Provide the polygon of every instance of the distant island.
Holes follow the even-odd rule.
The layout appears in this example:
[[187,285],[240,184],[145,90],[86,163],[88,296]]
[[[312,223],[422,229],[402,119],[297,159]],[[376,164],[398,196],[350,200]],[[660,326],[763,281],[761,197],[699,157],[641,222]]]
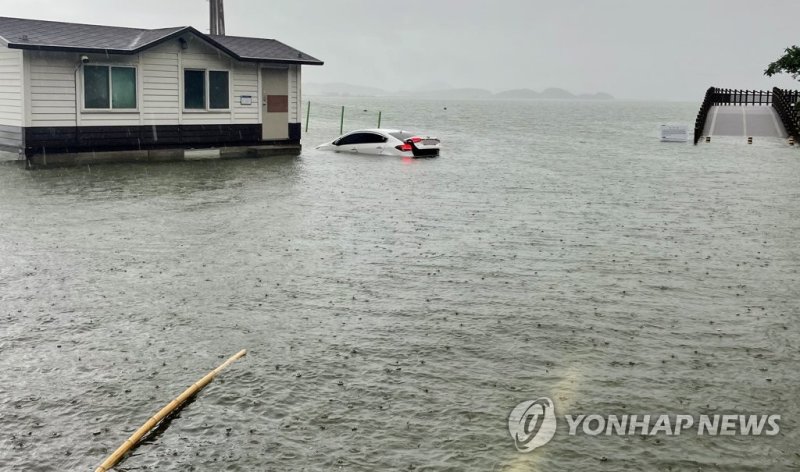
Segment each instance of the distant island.
[[415,90],[391,91],[373,87],[361,86],[344,83],[304,83],[303,88],[304,94],[311,96],[358,97],[407,97],[449,99],[486,99],[511,100],[613,100],[613,96],[604,92],[592,93],[574,94],[564,89],[558,88],[548,88],[540,92],[528,88],[510,90],[494,93],[486,89],[474,88],[452,88],[442,84],[436,84],[438,88],[423,88]]

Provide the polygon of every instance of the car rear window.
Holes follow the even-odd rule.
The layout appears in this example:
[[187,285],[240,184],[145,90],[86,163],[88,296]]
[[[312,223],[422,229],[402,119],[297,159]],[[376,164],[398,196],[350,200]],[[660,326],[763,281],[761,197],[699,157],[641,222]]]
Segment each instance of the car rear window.
[[415,136],[415,134],[403,131],[398,131],[400,132],[394,132],[388,133],[392,136],[400,140],[400,141],[404,141],[407,139]]

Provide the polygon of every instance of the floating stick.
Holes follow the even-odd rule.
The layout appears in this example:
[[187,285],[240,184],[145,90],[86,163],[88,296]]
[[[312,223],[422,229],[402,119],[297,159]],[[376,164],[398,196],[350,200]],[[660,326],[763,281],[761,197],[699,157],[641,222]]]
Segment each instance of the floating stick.
[[184,403],[188,399],[197,393],[210,383],[222,370],[238,359],[246,355],[246,350],[243,349],[201,379],[186,390],[179,396],[173,400],[150,419],[134,433],[95,470],[95,472],[106,472],[116,465],[138,442],[158,424]]

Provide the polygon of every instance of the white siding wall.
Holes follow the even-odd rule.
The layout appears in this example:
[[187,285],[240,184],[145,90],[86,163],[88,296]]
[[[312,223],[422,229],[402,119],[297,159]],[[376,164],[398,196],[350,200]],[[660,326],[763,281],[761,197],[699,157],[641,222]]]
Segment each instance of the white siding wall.
[[179,59],[180,49],[176,42],[170,42],[142,52],[140,59],[140,71],[142,86],[142,98],[140,102],[142,109],[142,123],[146,125],[174,125],[179,123],[181,107]]
[[[183,69],[198,69],[231,70],[231,58],[222,52],[208,45],[196,38],[192,38],[189,42],[188,49],[182,50],[181,59]],[[203,124],[232,123],[232,115],[230,111],[219,112],[205,111],[183,111],[182,124]],[[234,101],[231,96],[231,103]]]
[[[80,114],[79,126],[136,126],[140,124],[140,115],[139,111],[118,110],[112,111],[83,110]],[[90,58],[89,65],[115,65],[132,66],[137,69],[136,75],[137,79],[137,104],[141,108],[141,101],[139,97],[141,93],[141,69],[138,55],[111,55],[85,54]],[[78,74],[78,79],[79,109],[83,108],[83,97],[82,90],[83,86],[81,69]]]
[[23,90],[23,55],[21,50],[17,50],[9,49],[4,46],[0,46],[0,125],[13,126],[19,127],[23,126],[24,115],[23,112],[24,105]]
[[28,71],[30,75],[25,77],[30,89],[30,107],[27,111],[26,126],[74,126],[76,117],[75,112],[75,76],[74,72],[77,62],[81,59],[75,54],[57,54],[38,52],[26,52],[25,57],[28,64]]
[[[78,100],[82,100],[81,72],[75,73],[81,54],[50,52],[26,52],[25,56],[30,70],[30,105],[25,122],[27,126],[83,126],[209,124],[224,123],[259,124],[260,94],[258,64],[239,62],[194,37],[189,42],[187,49],[181,49],[176,39],[143,52],[139,55],[89,55],[90,64],[129,65],[137,68],[137,96],[139,111],[81,111],[80,101],[76,118],[76,90],[78,90]],[[230,70],[231,109],[219,112],[183,111],[182,82],[184,68]],[[22,81],[7,80],[2,74],[3,67],[14,62],[0,53],[0,105],[4,97],[17,97],[20,116],[24,101],[20,92]],[[299,122],[299,66],[290,66],[290,122]],[[239,98],[244,95],[252,97],[252,105],[242,105]],[[3,87],[15,87],[16,92],[2,93]],[[0,112],[0,119],[4,119],[4,112]]]
[[[81,112],[76,118],[76,105],[79,111],[81,107],[80,94],[76,103],[76,81],[81,86],[80,55],[71,53],[31,52],[26,55],[30,70],[30,108],[27,121],[28,125],[34,127],[57,126],[95,126],[138,125],[140,121],[139,112],[121,111],[109,112],[87,111]],[[90,59],[90,65],[123,65],[138,66],[138,56],[86,54]]]
[[[258,124],[258,73],[256,64],[239,62],[196,39],[190,42],[187,49],[182,50],[177,41],[168,43],[146,51],[141,54],[141,61],[143,88],[143,124],[210,124],[219,123]],[[183,111],[182,81],[184,68],[223,70],[229,70],[230,98],[231,109],[221,112]],[[250,95],[253,101],[251,105],[240,105],[241,95]]]
[[[237,62],[234,66],[231,79],[232,83],[232,92],[233,96],[231,102],[236,123],[243,123],[256,124],[260,123],[259,118],[259,110],[261,106],[261,99],[259,95],[259,74],[257,64]],[[240,105],[240,96],[248,96],[252,97],[252,105]]]
[[289,123],[301,123],[300,116],[302,109],[300,91],[300,66],[296,65],[289,66],[288,81],[289,95],[288,99],[289,103]]

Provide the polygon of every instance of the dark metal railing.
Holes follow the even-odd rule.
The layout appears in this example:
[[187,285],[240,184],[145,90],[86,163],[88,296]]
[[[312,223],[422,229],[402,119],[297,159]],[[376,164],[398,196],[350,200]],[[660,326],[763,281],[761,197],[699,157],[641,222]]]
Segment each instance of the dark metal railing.
[[710,87],[706,93],[696,119],[694,131],[694,144],[697,144],[703,132],[708,113],[712,105],[716,89],[714,87]]
[[772,102],[772,91],[754,90],[724,89],[714,88],[714,105],[770,105]]
[[704,99],[702,103],[696,119],[694,133],[694,144],[697,144],[701,137],[704,130],[708,113],[712,106],[725,106],[772,105],[774,100],[774,91],[729,89],[726,89],[714,87],[710,87],[706,92]]
[[774,99],[773,105],[782,122],[787,133],[791,137],[795,138],[800,138],[798,131],[800,131],[800,117],[798,114],[798,101],[800,101],[800,91],[792,90],[783,90],[776,87],[773,90]]

